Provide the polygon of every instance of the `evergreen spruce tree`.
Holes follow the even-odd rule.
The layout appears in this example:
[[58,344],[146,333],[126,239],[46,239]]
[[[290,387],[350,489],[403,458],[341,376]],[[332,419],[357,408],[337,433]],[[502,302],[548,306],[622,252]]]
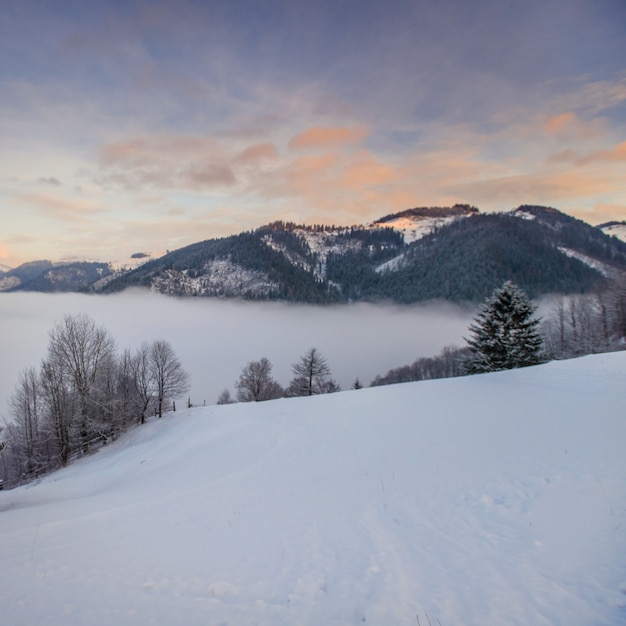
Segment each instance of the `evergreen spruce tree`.
[[489,372],[528,366],[542,362],[542,339],[537,329],[540,320],[534,317],[535,310],[526,293],[509,280],[493,293],[492,297],[483,304],[473,324],[469,327],[472,337],[466,340],[472,354],[466,364],[466,372],[471,373]]

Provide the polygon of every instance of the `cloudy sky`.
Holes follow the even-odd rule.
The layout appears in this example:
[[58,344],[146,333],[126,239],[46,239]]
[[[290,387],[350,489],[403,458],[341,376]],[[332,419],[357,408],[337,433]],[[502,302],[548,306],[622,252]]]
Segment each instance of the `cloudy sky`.
[[550,205],[595,224],[612,219],[626,219],[626,6],[623,0],[315,0],[24,0],[2,3],[0,27],[0,263],[12,265],[39,258],[85,257],[104,260],[127,258],[132,252],[171,249],[199,240],[252,229],[277,218],[306,223],[357,224],[409,207],[470,203],[485,211],[504,210],[526,203]]

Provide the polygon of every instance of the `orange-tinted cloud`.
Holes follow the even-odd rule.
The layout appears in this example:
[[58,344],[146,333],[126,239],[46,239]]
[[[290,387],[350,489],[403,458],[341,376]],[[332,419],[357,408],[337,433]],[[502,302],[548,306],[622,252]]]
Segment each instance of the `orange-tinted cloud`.
[[351,160],[345,164],[340,179],[341,183],[347,187],[354,189],[361,189],[367,187],[380,185],[391,182],[397,177],[397,173],[394,167],[377,159],[370,152],[362,152],[353,156]]
[[131,189],[137,189],[145,186],[166,189],[203,190],[217,187],[230,186],[236,184],[236,178],[230,164],[231,157],[229,151],[221,144],[212,138],[203,136],[171,135],[157,135],[120,140],[104,145],[100,150],[101,173],[96,179],[102,184]]
[[582,157],[579,151],[575,151],[571,149],[567,149],[551,155],[547,159],[548,163],[556,164],[560,163],[581,166],[592,165],[597,163],[602,164],[621,163],[626,161],[626,141],[618,144],[611,148],[601,150],[597,150]]
[[308,149],[329,148],[358,143],[364,139],[368,134],[368,130],[363,127],[313,127],[296,135],[290,140],[288,145],[290,149],[300,150],[301,149]]
[[146,165],[176,158],[202,158],[221,150],[219,143],[210,137],[202,136],[178,135],[156,135],[135,137],[116,141],[103,145],[100,149],[100,161],[106,165]]
[[597,139],[607,134],[607,123],[605,119],[601,117],[597,117],[588,119],[584,119],[572,112],[566,112],[544,119],[542,127],[543,134],[561,141],[566,140],[574,140],[579,141],[584,140]]
[[330,198],[333,192],[333,186],[331,180],[334,176],[334,172],[339,158],[333,154],[322,154],[313,156],[299,157],[288,163],[278,174],[278,181],[287,193],[308,197],[312,194],[316,195],[324,187]]
[[253,144],[242,151],[235,158],[235,162],[239,164],[248,165],[255,165],[263,161],[276,159],[279,155],[278,150],[273,143],[266,142],[266,143]]
[[589,154],[589,155],[578,160],[578,164],[586,164],[595,162],[616,163],[626,162],[626,141],[624,141],[610,149],[602,150]]
[[92,200],[70,197],[64,197],[38,193],[23,193],[15,196],[15,200],[20,203],[28,205],[44,215],[53,219],[74,222],[81,221],[104,211]]
[[544,124],[544,129],[550,134],[557,134],[576,123],[577,119],[575,114],[571,112],[567,112],[548,118]]

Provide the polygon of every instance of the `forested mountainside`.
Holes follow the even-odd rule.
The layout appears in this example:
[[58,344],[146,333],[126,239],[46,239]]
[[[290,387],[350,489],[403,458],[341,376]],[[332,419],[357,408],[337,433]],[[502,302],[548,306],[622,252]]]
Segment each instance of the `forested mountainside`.
[[605,267],[626,269],[626,246],[606,236],[596,229],[562,214],[545,213],[527,208],[508,214],[473,215],[463,220],[457,220],[408,245],[399,257],[382,267],[366,267],[358,252],[329,258],[329,278],[341,284],[345,294],[356,299],[385,298],[398,302],[412,302],[435,298],[454,300],[480,301],[506,280],[512,280],[525,289],[532,298],[547,293],[571,293],[588,291],[598,282]]
[[546,293],[582,293],[590,290],[605,278],[626,275],[626,243],[586,223],[551,208],[525,205],[506,213],[484,214],[467,204],[450,207],[416,208],[383,217],[368,226],[339,227],[322,225],[308,226],[277,222],[233,236],[206,240],[171,252],[131,270],[115,271],[105,264],[74,264],[65,272],[76,277],[80,269],[82,282],[59,279],[60,267],[46,267],[41,276],[17,279],[20,268],[0,275],[5,290],[72,290],[114,292],[130,287],[144,287],[169,295],[294,301],[313,303],[386,300],[404,303],[440,298],[455,301],[481,301],[506,280],[513,280],[533,298]]
[[[171,253],[110,282],[104,290],[113,291],[139,284],[167,294],[292,300],[304,302],[338,302],[382,299],[405,303],[437,298],[459,301],[480,301],[506,280],[514,280],[533,297],[546,293],[576,293],[591,290],[609,269],[626,272],[626,244],[581,221],[549,208],[524,206],[510,213],[482,214],[475,208],[455,206],[448,209],[414,209],[385,217],[368,227],[309,227],[279,222],[237,236],[202,242]],[[415,230],[421,234],[412,241]]]

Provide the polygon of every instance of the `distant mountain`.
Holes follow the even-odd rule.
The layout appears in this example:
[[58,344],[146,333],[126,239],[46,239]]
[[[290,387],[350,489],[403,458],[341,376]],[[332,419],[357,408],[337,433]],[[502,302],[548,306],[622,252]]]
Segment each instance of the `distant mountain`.
[[87,291],[98,281],[112,273],[109,263],[87,262],[82,261],[55,263],[45,260],[25,263],[0,275],[0,291],[36,291],[40,292],[75,291]]
[[56,262],[41,260],[24,263],[16,268],[12,268],[0,266],[0,292],[15,291],[63,292],[75,292],[100,291],[109,281],[130,271],[153,259],[161,257],[165,252],[150,253],[142,252],[136,252],[126,259],[110,263],[71,258]]
[[575,293],[588,291],[610,273],[626,274],[626,244],[583,222],[551,208],[526,205],[507,213],[483,214],[475,207],[456,205],[452,207],[416,208],[386,216],[367,226],[343,227],[307,226],[278,222],[234,236],[200,242],[169,253],[134,270],[112,278],[101,290],[105,292],[119,291],[131,286],[142,286],[170,295],[257,299],[275,299],[317,303],[387,300],[406,303],[438,298],[456,301],[480,301],[506,280],[514,280],[533,297],[548,293]]

